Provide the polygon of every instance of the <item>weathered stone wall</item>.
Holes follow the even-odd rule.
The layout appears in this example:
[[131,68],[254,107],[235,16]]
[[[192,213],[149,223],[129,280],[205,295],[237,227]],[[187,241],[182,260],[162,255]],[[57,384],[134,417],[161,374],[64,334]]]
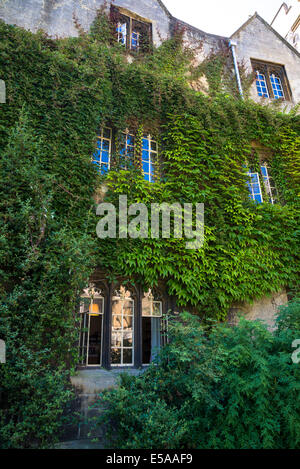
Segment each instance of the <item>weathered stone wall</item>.
[[[240,63],[244,63],[249,73],[252,72],[252,68],[250,58],[259,60],[284,65],[292,92],[293,104],[300,102],[300,54],[286,44],[256,15],[245,26],[235,33],[232,37],[237,43],[237,58]],[[254,82],[250,91],[251,98],[259,102],[266,103],[270,101],[257,96],[256,86]]]
[[286,291],[282,291],[278,293],[271,296],[266,296],[260,299],[255,301],[251,304],[241,303],[233,305],[229,319],[229,322],[233,325],[237,324],[240,316],[244,317],[245,319],[253,321],[255,320],[259,320],[266,324],[269,330],[274,330],[275,326],[276,317],[278,313],[280,307],[288,302]]
[[208,56],[212,53],[215,53],[227,47],[229,42],[228,38],[225,37],[207,33],[187,24],[184,22],[177,19],[173,19],[173,29],[176,28],[182,29],[184,32],[184,38],[187,44],[195,50],[196,59],[196,63],[200,63]]
[[[104,4],[104,0],[0,0],[0,18],[9,24],[15,24],[29,30],[35,32],[39,29],[42,29],[52,37],[70,37],[77,36],[78,32],[75,26],[74,17],[84,30],[88,31],[95,18],[97,10]],[[114,5],[125,8],[153,22],[153,36],[154,44],[159,45],[162,39],[166,39],[169,35],[170,23],[171,19],[167,12],[157,0],[115,0]]]

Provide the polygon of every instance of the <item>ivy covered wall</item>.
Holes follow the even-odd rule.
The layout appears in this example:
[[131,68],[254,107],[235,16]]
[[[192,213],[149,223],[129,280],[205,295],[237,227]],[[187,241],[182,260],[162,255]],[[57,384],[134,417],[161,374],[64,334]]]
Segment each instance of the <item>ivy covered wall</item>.
[[[282,114],[249,101],[242,101],[219,88],[211,87],[207,96],[192,89],[188,84],[204,71],[191,70],[191,52],[183,47],[180,33],[152,52],[129,61],[121,45],[112,40],[110,23],[100,14],[88,35],[77,24],[79,37],[53,41],[42,33],[35,34],[1,23],[0,74],[6,83],[7,103],[1,106],[0,127],[1,172],[0,179],[1,230],[0,245],[1,304],[0,335],[7,343],[7,365],[0,368],[2,400],[0,438],[3,447],[18,446],[47,445],[56,435],[64,405],[71,397],[64,386],[65,372],[75,366],[77,358],[76,340],[78,336],[76,314],[78,295],[96,267],[106,272],[109,279],[121,274],[149,287],[164,279],[168,293],[176,296],[179,305],[192,308],[199,316],[224,320],[233,301],[253,300],[284,288],[294,292],[299,286],[299,213],[300,118],[293,114]],[[105,202],[116,201],[119,194],[128,194],[128,202],[205,203],[205,245],[200,251],[186,251],[184,240],[99,240],[96,235],[95,195],[104,183],[107,188]],[[159,169],[155,184],[145,181],[140,171],[140,145],[136,147],[135,163],[128,171],[119,167],[117,150],[108,176],[100,176],[95,165],[91,164],[98,129],[105,124],[113,127],[117,135],[128,127],[140,137],[148,131],[159,141]],[[256,204],[249,200],[245,164],[258,165],[256,146],[266,149],[279,193],[279,204]]]

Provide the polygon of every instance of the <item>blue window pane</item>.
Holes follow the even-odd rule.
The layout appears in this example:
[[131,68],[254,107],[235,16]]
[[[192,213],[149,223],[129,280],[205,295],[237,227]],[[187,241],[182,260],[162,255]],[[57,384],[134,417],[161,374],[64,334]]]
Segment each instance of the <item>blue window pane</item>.
[[93,154],[93,156],[94,160],[99,161],[100,161],[100,150],[99,150],[97,151]]
[[109,168],[108,165],[104,164],[102,164],[101,167],[101,174],[105,174],[107,173]]
[[144,173],[149,173],[149,163],[147,163],[143,162],[143,169]]
[[265,166],[261,166],[261,169],[262,175],[266,177],[267,175],[267,168]]
[[254,200],[259,203],[262,203],[262,198],[261,194],[255,194],[254,196]]
[[132,32],[132,40],[131,38],[132,48],[134,49],[138,49],[139,43],[139,34],[136,32]]
[[97,148],[101,149],[101,140],[98,140],[97,143]]
[[109,161],[109,152],[103,151],[101,157],[101,159],[102,163],[108,163]]
[[134,144],[134,138],[133,136],[128,134],[127,137],[127,144],[133,146]]
[[150,182],[150,178],[149,174],[144,174],[144,178],[145,180]]
[[145,150],[143,150],[142,153],[142,160],[147,161],[149,161],[149,152]]
[[258,96],[267,98],[269,97],[266,83],[265,76],[262,74],[258,72],[256,74],[256,85]]
[[124,45],[126,44],[126,24],[121,24],[123,25],[118,25],[118,27],[116,29],[118,33],[118,41]]
[[155,171],[154,164],[150,164],[150,170],[151,174],[154,174]]
[[102,150],[110,151],[109,150],[109,142],[107,140],[103,140],[102,143]]
[[149,148],[149,143],[148,139],[143,138],[142,148],[146,150],[150,149]]

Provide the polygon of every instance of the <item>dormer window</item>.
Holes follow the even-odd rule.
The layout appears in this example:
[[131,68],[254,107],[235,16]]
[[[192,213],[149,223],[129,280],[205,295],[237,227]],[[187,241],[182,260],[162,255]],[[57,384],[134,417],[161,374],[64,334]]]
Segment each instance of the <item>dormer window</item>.
[[255,72],[257,93],[259,97],[274,99],[279,99],[291,101],[292,97],[291,92],[286,73],[284,65],[269,63],[251,59],[252,65]]
[[124,46],[128,50],[135,51],[148,52],[152,39],[152,26],[151,22],[121,7],[111,6],[111,17],[112,21],[115,25],[116,37],[118,42]]

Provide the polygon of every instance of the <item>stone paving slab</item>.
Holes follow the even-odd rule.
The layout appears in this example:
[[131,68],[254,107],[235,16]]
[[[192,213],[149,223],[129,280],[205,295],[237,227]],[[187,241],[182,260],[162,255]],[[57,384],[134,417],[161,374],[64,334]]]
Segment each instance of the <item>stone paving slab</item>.
[[96,442],[91,441],[93,440],[86,439],[82,439],[80,440],[76,440],[65,442],[60,443],[54,447],[56,448],[54,449],[68,449],[72,450],[77,449],[79,450],[104,449],[103,443],[100,442],[102,441]]
[[143,373],[144,369],[115,369],[111,370],[99,369],[84,369],[78,371],[75,376],[71,377],[71,382],[78,392],[82,394],[90,395],[94,395],[99,393],[107,389],[113,388],[117,386],[122,373],[127,373],[131,375],[137,376],[142,373]]

